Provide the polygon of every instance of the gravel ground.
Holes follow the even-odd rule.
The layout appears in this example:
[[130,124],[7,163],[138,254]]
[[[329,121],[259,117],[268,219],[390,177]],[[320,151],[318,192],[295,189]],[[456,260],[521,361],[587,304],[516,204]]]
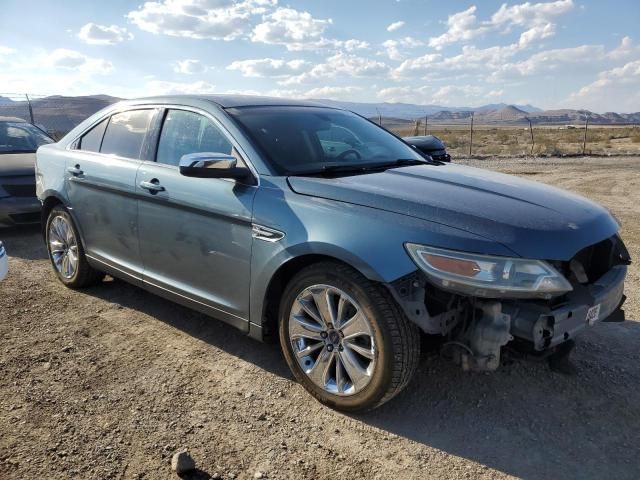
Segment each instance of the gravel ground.
[[[168,302],[122,282],[112,280],[80,293],[63,288],[53,277],[36,228],[0,232],[11,256],[11,275],[0,286],[0,479],[124,478],[178,478],[171,471],[171,455],[186,447],[200,468],[191,478],[350,478],[525,478],[636,479],[640,477],[638,434],[640,427],[640,323],[639,268],[632,265],[627,288],[627,317],[631,320],[622,324],[598,324],[579,339],[574,357],[579,373],[574,378],[551,373],[545,363],[515,362],[492,374],[464,373],[435,355],[425,355],[414,380],[404,393],[372,414],[348,416],[320,406],[292,379],[276,345],[265,345],[252,340],[224,324]],[[623,235],[635,259],[640,259],[640,158],[599,159],[489,160],[463,162],[515,174],[574,190],[606,205],[624,223]]]

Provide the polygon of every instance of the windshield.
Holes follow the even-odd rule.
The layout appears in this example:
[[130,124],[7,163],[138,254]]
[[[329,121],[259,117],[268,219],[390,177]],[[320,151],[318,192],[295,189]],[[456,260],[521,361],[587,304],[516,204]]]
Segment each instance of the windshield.
[[53,142],[53,140],[36,127],[26,122],[6,122],[0,121],[0,154],[5,153],[32,153],[36,151],[39,146]]
[[266,106],[233,108],[226,110],[244,129],[251,138],[262,150],[279,174],[290,175],[312,173],[339,166],[354,167],[372,166],[393,163],[399,160],[425,160],[418,153],[390,133],[365,119],[350,112],[327,108],[290,106],[276,107]]

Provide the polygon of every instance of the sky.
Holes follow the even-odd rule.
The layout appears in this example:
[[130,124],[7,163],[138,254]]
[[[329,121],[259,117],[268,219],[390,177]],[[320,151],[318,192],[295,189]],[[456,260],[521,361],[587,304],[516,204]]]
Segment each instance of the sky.
[[144,3],[125,0],[94,1],[78,0],[0,0],[0,93],[17,93],[73,95],[105,94],[129,98],[170,93],[240,93],[371,102],[401,102],[447,106],[474,107],[490,103],[531,104],[544,109],[583,108],[598,112],[640,112],[640,0],[561,0],[536,2],[405,0],[158,0]]

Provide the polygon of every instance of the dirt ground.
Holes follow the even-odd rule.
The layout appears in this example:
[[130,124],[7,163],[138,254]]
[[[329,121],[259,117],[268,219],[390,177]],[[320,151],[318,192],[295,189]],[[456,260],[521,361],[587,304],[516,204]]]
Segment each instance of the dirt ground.
[[[599,324],[581,336],[574,357],[579,373],[574,378],[552,373],[544,363],[516,362],[492,374],[465,373],[435,355],[425,355],[413,382],[403,394],[371,414],[348,416],[320,406],[292,379],[276,345],[259,344],[222,323],[193,312],[116,280],[79,293],[64,288],[54,279],[36,228],[0,232],[12,258],[10,277],[0,284],[0,479],[40,479],[177,478],[170,471],[171,454],[186,447],[201,470],[192,478],[258,478],[258,472],[269,478],[319,479],[324,478],[521,478],[640,479],[640,268],[632,265],[627,286],[627,323]],[[466,163],[512,173],[579,192],[607,206],[623,223],[623,235],[635,260],[640,258],[640,158],[570,159],[472,161]]]

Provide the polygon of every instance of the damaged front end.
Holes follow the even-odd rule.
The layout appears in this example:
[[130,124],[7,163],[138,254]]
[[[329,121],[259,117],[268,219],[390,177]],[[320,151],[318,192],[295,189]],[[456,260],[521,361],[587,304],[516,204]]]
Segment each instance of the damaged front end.
[[[488,371],[497,369],[500,364],[502,348],[509,344],[509,348],[535,356],[543,356],[560,349],[562,344],[572,341],[582,330],[598,321],[624,321],[624,282],[630,258],[620,236],[616,235],[580,251],[568,262],[521,261],[520,265],[514,264],[518,259],[500,259],[420,247],[413,247],[413,256],[422,255],[417,262],[421,269],[390,284],[390,290],[409,318],[426,333],[443,337],[443,351],[465,370]],[[466,281],[464,277],[473,277],[474,281]]]

